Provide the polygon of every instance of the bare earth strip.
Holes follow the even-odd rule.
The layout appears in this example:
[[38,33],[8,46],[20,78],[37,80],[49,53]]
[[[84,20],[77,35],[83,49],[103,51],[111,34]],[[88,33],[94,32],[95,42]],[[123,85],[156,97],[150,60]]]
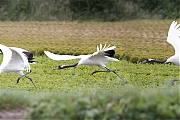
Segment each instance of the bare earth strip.
[[27,111],[25,110],[16,109],[12,110],[7,110],[9,111],[4,110],[0,110],[0,120],[14,120],[12,119],[20,120],[24,120],[25,119],[25,115]]

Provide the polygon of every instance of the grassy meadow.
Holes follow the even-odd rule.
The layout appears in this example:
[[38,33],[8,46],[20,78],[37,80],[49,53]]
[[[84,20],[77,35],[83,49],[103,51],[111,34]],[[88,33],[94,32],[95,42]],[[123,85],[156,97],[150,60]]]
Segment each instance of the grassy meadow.
[[[27,118],[32,119],[107,119],[117,119],[121,118],[126,119],[132,119],[139,115],[136,119],[170,118],[175,119],[179,117],[180,112],[178,108],[179,104],[179,81],[174,80],[180,80],[179,67],[172,64],[139,64],[139,62],[147,58],[165,59],[174,54],[174,50],[172,46],[166,42],[167,33],[170,25],[173,20],[134,20],[136,21],[113,22],[26,22],[0,22],[0,43],[9,46],[21,47],[35,54],[36,64],[31,64],[32,73],[27,75],[33,79],[37,87],[37,90],[28,79],[22,78],[18,84],[15,83],[19,75],[4,73],[0,74],[1,79],[0,82],[0,110],[20,109],[27,110]],[[52,69],[56,67],[60,64],[67,65],[76,63],[79,60],[63,61],[54,61],[48,58],[44,55],[43,51],[46,50],[59,54],[69,54],[73,55],[86,54],[90,54],[96,51],[96,46],[101,43],[114,45],[117,47],[115,57],[121,60],[118,62],[112,62],[107,64],[107,67],[114,70],[128,82],[128,84],[124,84],[124,82],[112,73],[97,73],[92,76],[91,73],[100,68],[87,66],[83,65],[78,67],[54,71]],[[2,54],[0,54],[0,63],[2,60]]]
[[0,39],[1,43],[10,46],[15,46],[24,48],[32,52],[36,55],[42,55],[44,50],[48,50],[60,54],[76,54],[74,55],[83,54],[88,54],[93,53],[96,49],[96,45],[103,44],[107,44],[116,45],[116,58],[123,59],[136,63],[136,62],[150,57],[158,59],[165,59],[175,53],[174,52],[173,47],[166,42],[167,34],[170,25],[173,20],[133,20],[135,21],[113,22],[52,22],[0,22],[0,27],[1,35]]

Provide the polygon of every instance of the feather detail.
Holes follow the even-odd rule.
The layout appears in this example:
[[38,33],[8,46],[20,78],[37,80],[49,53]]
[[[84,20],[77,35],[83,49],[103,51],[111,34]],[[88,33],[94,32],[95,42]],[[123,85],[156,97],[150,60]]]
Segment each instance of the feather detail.
[[178,28],[180,25],[180,24],[176,23],[178,22],[173,21],[170,26],[168,33],[167,42],[169,43],[174,47],[175,51],[175,55],[179,55],[179,51],[180,41],[179,34],[180,36],[180,30],[179,32],[180,27],[178,30]]
[[99,46],[97,44],[97,52],[99,52]]
[[100,48],[99,48],[101,52],[102,48],[102,44],[100,44]]
[[104,50],[106,47],[106,43],[103,48]]
[[77,56],[67,55],[60,55],[52,53],[48,51],[44,51],[44,52],[46,55],[48,57],[53,60],[58,60],[56,61],[63,60],[69,60],[81,58],[81,56]]

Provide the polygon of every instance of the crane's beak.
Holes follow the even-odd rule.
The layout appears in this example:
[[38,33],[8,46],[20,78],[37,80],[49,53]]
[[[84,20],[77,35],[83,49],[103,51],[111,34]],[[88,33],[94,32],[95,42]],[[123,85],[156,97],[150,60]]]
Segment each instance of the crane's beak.
[[139,63],[142,64],[149,63],[149,61],[147,60],[145,60]]
[[63,69],[64,65],[59,65],[58,67],[53,69],[54,70],[58,70]]
[[55,68],[52,70],[59,70],[59,67]]

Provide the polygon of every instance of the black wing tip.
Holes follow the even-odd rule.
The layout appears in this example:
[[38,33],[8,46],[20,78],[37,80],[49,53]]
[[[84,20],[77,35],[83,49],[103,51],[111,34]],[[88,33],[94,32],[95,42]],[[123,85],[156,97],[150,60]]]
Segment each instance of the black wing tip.
[[34,59],[33,57],[33,54],[27,51],[23,51],[23,52],[27,57],[29,62],[30,61]]
[[37,61],[32,60],[28,60],[29,63],[35,63]]
[[111,57],[113,57],[115,53],[115,50],[107,50],[109,51],[105,51],[105,55]]

